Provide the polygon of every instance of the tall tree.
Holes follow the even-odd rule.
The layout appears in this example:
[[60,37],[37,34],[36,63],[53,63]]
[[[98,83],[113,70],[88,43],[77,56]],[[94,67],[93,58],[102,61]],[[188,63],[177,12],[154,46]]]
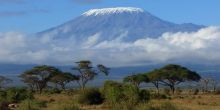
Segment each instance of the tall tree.
[[76,62],[77,66],[72,69],[75,70],[79,72],[79,79],[78,83],[82,90],[83,88],[83,91],[85,87],[88,82],[94,79],[97,74],[98,76],[98,73],[105,73],[103,74],[108,75],[109,73],[109,68],[108,68],[101,64],[100,64],[96,66],[98,67],[94,68],[91,61],[83,60],[85,61],[82,61]]
[[0,90],[2,88],[7,84],[11,82],[12,82],[12,80],[6,77],[2,76],[0,76]]
[[124,82],[128,82],[139,88],[140,84],[145,82],[146,83],[150,82],[149,81],[149,79],[147,75],[143,74],[135,74],[128,76],[124,78]]
[[33,68],[30,70],[24,72],[20,77],[23,78],[24,83],[27,83],[30,87],[34,87],[35,86],[37,90],[41,93],[43,89],[47,87],[47,84],[52,77],[62,72],[60,70],[56,68],[51,66],[44,65],[42,66],[37,66]]

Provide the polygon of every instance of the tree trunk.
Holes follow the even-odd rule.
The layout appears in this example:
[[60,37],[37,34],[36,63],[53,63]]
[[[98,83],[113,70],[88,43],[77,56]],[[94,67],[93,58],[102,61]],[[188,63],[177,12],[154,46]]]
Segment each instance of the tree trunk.
[[170,85],[170,89],[171,89],[173,95],[175,92],[175,86],[174,85]]
[[153,83],[157,90],[157,94],[159,94],[159,86],[158,82],[155,82]]

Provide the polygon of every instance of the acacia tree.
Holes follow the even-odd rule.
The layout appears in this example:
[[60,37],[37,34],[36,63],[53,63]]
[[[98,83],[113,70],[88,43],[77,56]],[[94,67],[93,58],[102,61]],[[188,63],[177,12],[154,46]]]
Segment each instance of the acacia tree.
[[161,80],[160,75],[159,77],[157,73],[159,72],[156,68],[155,70],[147,73],[145,73],[148,77],[149,78],[149,82],[150,82],[156,87],[157,91],[158,94],[159,92],[159,90],[160,78]]
[[179,65],[172,64],[164,66],[160,69],[152,71],[152,73],[150,73],[155,75],[155,77],[153,77],[159,81],[158,84],[163,84],[161,85],[168,86],[170,88],[174,95],[175,90],[175,86],[183,82],[188,81],[199,81],[201,79],[200,75],[195,72],[188,69]]
[[12,82],[12,80],[3,76],[0,76],[0,90],[2,88],[7,84]]
[[67,84],[73,81],[78,81],[79,79],[79,77],[68,72],[63,72],[65,73],[60,73],[54,76],[50,79],[50,82],[57,84],[55,85],[60,85],[60,86],[64,91],[65,89]]
[[41,93],[43,89],[47,87],[47,83],[49,82],[52,77],[62,72],[58,69],[54,67],[50,66],[42,65],[44,66],[37,66],[31,69],[32,70],[25,71],[20,77],[24,80],[22,80],[23,82],[28,84],[29,86],[33,88],[36,87],[37,90]]
[[76,62],[77,66],[72,69],[75,70],[79,72],[79,78],[78,83],[80,87],[80,88],[84,90],[85,87],[88,82],[94,79],[94,77],[100,73],[105,73],[103,74],[108,75],[109,73],[109,68],[108,68],[101,64],[97,65],[97,67],[95,68],[93,67],[92,62],[85,60],[86,61],[82,61]]
[[123,79],[124,82],[128,82],[139,88],[140,84],[144,82],[147,83],[149,82],[149,79],[147,75],[143,74],[134,74],[129,76],[128,76]]
[[35,76],[33,76],[25,74],[22,74],[18,77],[22,78],[21,82],[22,81],[27,84],[32,92],[36,89],[35,88],[37,89],[37,83],[36,83],[38,80],[39,79]]

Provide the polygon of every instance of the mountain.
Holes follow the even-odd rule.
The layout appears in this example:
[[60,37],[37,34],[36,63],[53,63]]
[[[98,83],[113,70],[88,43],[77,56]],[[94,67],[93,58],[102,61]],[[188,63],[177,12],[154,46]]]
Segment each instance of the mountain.
[[72,37],[76,40],[83,41],[81,40],[86,40],[91,36],[101,36],[97,39],[100,41],[107,40],[114,40],[119,38],[123,40],[124,41],[134,41],[141,38],[145,38],[148,37],[153,38],[157,38],[166,32],[191,32],[196,31],[204,27],[205,26],[192,24],[191,23],[177,24],[163,20],[139,8],[125,7],[118,7],[116,8],[93,9],[84,13],[80,16],[70,21],[56,27],[38,33],[38,35],[44,36],[47,35],[53,36],[54,39],[62,39]]

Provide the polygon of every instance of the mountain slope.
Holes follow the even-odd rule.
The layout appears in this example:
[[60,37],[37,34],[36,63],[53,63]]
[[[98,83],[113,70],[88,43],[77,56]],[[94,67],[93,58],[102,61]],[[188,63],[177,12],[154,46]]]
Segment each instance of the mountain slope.
[[54,39],[74,37],[77,40],[85,40],[89,38],[87,37],[94,36],[99,36],[101,37],[97,38],[99,41],[108,40],[113,40],[119,38],[125,41],[134,41],[138,39],[148,37],[152,38],[156,38],[166,32],[191,32],[196,31],[204,27],[204,26],[187,23],[188,24],[177,24],[162,20],[143,10],[138,8],[124,7],[117,7],[119,8],[114,8],[94,9],[90,10],[84,13],[80,16],[72,20],[61,25],[47,30],[39,33],[38,34],[42,36],[47,35],[51,35],[55,38]]

